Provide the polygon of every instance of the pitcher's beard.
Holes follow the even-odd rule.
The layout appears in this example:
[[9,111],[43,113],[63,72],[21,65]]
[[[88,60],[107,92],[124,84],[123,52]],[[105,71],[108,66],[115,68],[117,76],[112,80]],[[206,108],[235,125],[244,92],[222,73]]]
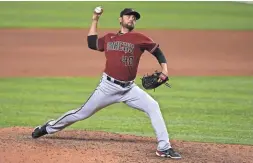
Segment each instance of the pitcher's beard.
[[123,27],[129,29],[127,30],[132,31],[134,29],[134,25],[130,25],[126,24],[123,23],[122,25]]

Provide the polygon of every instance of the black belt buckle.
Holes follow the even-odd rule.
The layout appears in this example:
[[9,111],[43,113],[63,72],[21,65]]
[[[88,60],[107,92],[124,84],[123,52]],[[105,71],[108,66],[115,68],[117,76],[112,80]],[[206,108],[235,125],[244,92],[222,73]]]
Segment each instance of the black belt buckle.
[[124,87],[122,88],[126,87],[130,85],[130,82],[126,82],[126,83],[119,82],[121,87]]
[[107,76],[107,80],[108,80],[118,85],[119,85],[124,88],[125,87],[129,86],[131,83],[132,82],[125,82],[127,83],[121,82],[119,81],[114,79],[114,81],[111,80],[111,77]]

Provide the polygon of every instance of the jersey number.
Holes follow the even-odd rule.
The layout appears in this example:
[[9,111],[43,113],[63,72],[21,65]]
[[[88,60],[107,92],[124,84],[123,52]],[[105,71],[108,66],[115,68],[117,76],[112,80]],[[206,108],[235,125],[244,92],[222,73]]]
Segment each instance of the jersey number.
[[122,56],[122,61],[125,65],[126,66],[132,66],[133,65],[133,61],[134,57],[132,56]]

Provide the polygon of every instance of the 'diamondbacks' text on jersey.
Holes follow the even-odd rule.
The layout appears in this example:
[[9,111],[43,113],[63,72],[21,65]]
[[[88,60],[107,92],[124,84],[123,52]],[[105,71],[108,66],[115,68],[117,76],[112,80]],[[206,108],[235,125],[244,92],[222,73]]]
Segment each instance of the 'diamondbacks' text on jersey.
[[106,60],[106,64],[104,72],[108,74],[110,76],[116,79],[123,81],[129,81],[134,80],[136,76],[140,58],[144,51],[146,50],[151,53],[159,46],[158,44],[148,37],[140,33],[132,32],[130,32],[125,34],[109,33],[102,37],[97,40],[97,49],[102,52],[105,52]]

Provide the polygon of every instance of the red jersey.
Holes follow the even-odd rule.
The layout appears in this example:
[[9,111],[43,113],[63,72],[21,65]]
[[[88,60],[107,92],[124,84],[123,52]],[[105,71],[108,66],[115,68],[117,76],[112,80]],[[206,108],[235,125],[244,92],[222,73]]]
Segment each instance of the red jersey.
[[134,80],[136,76],[140,58],[141,56],[144,52],[146,50],[151,53],[159,46],[158,44],[148,37],[140,33],[133,32],[129,32],[125,34],[113,33],[109,33],[102,37],[97,40],[97,49],[100,51],[105,52],[106,59],[106,63],[104,72],[108,74],[110,76],[116,79],[123,81],[129,81]]

